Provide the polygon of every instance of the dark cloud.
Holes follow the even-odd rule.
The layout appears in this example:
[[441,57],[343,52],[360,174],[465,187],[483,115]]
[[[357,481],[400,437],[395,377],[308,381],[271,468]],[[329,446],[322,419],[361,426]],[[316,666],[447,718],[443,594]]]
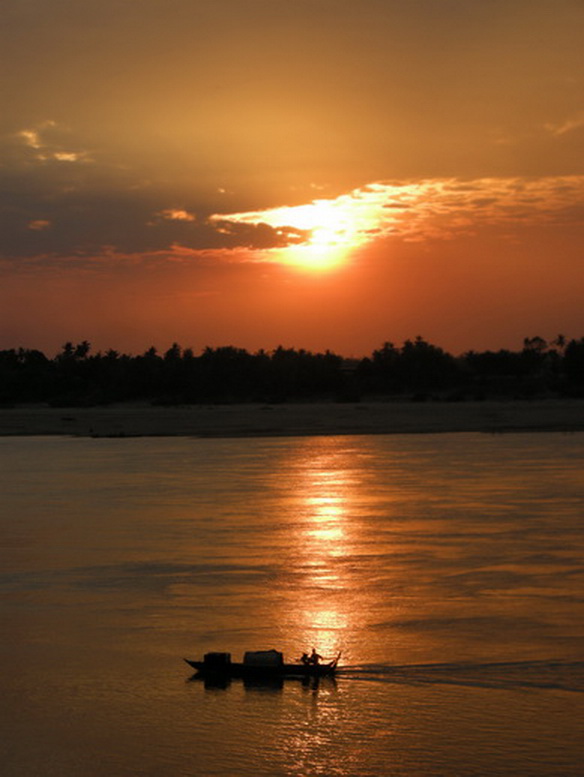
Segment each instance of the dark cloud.
[[263,249],[279,247],[305,240],[307,233],[300,230],[276,228],[263,224],[238,224],[227,220],[209,220],[210,214],[200,201],[183,202],[164,185],[145,180],[140,172],[110,162],[82,149],[81,144],[74,143],[70,133],[60,130],[54,121],[46,121],[41,126],[21,130],[5,137],[0,152],[2,163],[0,185],[0,227],[3,237],[0,256],[5,259],[42,255],[97,255],[107,247],[123,253],[155,252],[179,244],[194,250],[249,248]]

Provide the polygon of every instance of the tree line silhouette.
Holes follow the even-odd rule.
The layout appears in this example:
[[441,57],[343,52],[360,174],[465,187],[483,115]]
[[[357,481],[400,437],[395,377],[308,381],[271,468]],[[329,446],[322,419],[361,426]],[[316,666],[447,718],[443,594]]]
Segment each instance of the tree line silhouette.
[[433,400],[458,401],[506,398],[525,399],[556,396],[584,397],[584,338],[568,340],[560,335],[549,343],[541,337],[526,338],[520,350],[470,351],[456,357],[420,337],[405,341],[400,348],[387,341],[369,356],[361,359],[347,359],[329,351],[318,353],[281,346],[270,352],[260,350],[254,353],[232,346],[204,349],[199,355],[174,343],[166,352],[160,353],[153,347],[136,357],[113,350],[93,353],[89,342],[66,343],[54,358],[48,358],[40,350],[19,348],[0,351],[0,405],[31,402],[66,407],[106,404],[115,402],[146,401],[157,404],[256,402],[272,403],[316,400],[355,402],[362,400],[400,398],[415,401]]

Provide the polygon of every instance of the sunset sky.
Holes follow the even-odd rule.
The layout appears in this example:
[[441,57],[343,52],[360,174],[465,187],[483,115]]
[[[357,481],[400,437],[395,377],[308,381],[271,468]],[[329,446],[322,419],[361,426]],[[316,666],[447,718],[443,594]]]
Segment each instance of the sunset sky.
[[281,345],[363,356],[389,339],[397,344],[418,334],[456,354],[469,349],[520,348],[524,336],[584,336],[584,0],[103,0],[4,0],[0,14],[0,177],[0,348],[39,348],[52,356],[66,340],[90,340],[94,350],[112,348],[133,353],[178,342],[185,347],[235,345],[252,351]]

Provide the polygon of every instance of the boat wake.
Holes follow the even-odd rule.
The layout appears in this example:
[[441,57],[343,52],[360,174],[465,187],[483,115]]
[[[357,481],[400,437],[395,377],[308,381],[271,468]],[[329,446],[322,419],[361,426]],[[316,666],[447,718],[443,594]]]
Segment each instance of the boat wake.
[[537,661],[474,663],[461,662],[455,663],[404,665],[392,665],[370,664],[343,666],[338,668],[337,677],[366,682],[380,682],[408,684],[444,684],[482,688],[515,690],[528,689],[553,689],[580,693],[584,693],[584,662],[580,661],[572,662],[549,660]]

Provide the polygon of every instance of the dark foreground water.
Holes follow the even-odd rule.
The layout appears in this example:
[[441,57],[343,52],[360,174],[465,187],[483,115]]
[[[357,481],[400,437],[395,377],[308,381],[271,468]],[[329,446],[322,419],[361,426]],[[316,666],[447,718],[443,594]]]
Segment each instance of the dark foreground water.
[[[0,774],[4,777],[244,777],[311,777],[527,775],[557,777],[582,774],[584,699],[584,434],[478,435],[477,434],[236,440],[0,438],[0,612],[2,623]],[[290,659],[314,645],[327,657],[342,649],[344,668],[336,681],[307,686],[294,679],[277,686],[249,687],[237,680],[224,688],[206,688],[180,659],[213,650],[282,649]]]

